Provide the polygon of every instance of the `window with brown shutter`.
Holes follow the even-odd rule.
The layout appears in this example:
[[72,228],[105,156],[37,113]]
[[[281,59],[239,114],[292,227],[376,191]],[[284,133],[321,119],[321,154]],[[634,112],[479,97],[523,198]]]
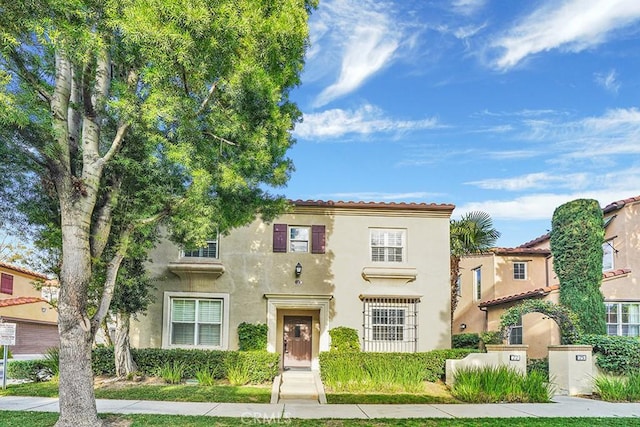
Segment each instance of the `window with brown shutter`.
[[0,293],[11,294],[13,294],[13,276],[8,274],[3,273],[1,274],[0,285]]
[[287,224],[273,224],[273,252],[283,253],[287,251]]
[[325,254],[325,225],[312,225],[312,245],[311,252],[315,254]]

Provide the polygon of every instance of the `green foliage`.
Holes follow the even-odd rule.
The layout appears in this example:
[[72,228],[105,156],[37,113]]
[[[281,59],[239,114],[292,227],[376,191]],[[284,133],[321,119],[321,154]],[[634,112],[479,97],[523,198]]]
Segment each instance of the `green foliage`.
[[620,336],[594,335],[590,334],[582,336],[579,343],[592,346],[596,357],[596,365],[605,372],[614,374],[623,375],[640,372],[640,342],[637,338]]
[[266,351],[267,347],[267,340],[268,328],[266,324],[254,324],[243,322],[238,327],[239,347],[240,351]]
[[405,387],[412,388],[416,382],[428,381],[434,382],[444,378],[446,359],[460,359],[474,351],[466,349],[455,349],[451,350],[438,350],[422,353],[381,353],[359,352],[339,352],[333,351],[320,353],[320,363],[322,380],[335,390],[362,390],[403,389]]
[[331,344],[330,351],[360,351],[361,349],[357,329],[341,326],[329,330],[329,334],[331,338]]
[[596,200],[586,199],[578,199],[559,206],[554,212],[550,240],[554,269],[560,283],[560,303],[573,311],[577,315],[578,323],[583,331],[590,334],[606,334],[605,312],[604,299],[600,289],[602,278],[602,262],[603,254],[602,245],[604,241],[604,226],[602,210]]
[[503,338],[507,339],[509,333],[511,328],[520,322],[521,317],[528,313],[536,312],[545,314],[556,322],[560,329],[561,345],[577,343],[580,338],[581,332],[577,315],[565,306],[555,304],[549,301],[534,299],[529,299],[508,309],[501,317],[501,322],[500,324]]
[[44,359],[48,367],[54,375],[59,375],[59,361],[60,357],[59,352],[59,347],[53,347],[46,350],[44,357]]
[[503,335],[501,331],[485,331],[480,334],[481,343],[481,347],[484,349],[486,345],[496,345],[503,344]]
[[195,372],[195,377],[200,385],[207,386],[211,386],[215,384],[219,369],[218,367],[207,367],[199,370]]
[[[140,372],[149,376],[155,375],[158,369],[168,363],[181,363],[184,367],[183,378],[196,378],[196,373],[205,369],[210,369],[216,379],[227,378],[226,366],[235,366],[243,362],[248,368],[250,373],[248,382],[253,383],[271,382],[279,372],[279,354],[263,351],[251,351],[247,352],[208,350],[160,349],[151,348],[137,349],[133,348],[132,355]],[[103,347],[97,347],[93,352],[93,370],[95,375],[115,376],[113,348]]]
[[184,377],[185,369],[184,363],[175,361],[172,363],[167,362],[158,368],[155,375],[161,378],[167,383],[170,384],[177,384],[181,383]]
[[465,402],[476,403],[496,403],[511,402],[542,403],[550,401],[550,390],[548,381],[542,373],[534,371],[527,376],[505,366],[496,367],[471,367],[458,370],[455,375],[455,382],[452,388],[453,396]]
[[548,381],[549,373],[549,363],[548,358],[543,358],[539,359],[527,359],[527,373],[529,374],[533,372],[538,372],[544,376]]
[[640,372],[634,372],[623,377],[617,376],[597,376],[594,381],[595,390],[602,400],[613,402],[621,402],[625,401],[632,402],[636,402],[640,401]]
[[[0,358],[4,359],[4,346],[0,345]],[[7,358],[9,359],[13,358],[12,353],[10,349],[8,349],[7,354]]]
[[33,381],[38,381],[37,373],[45,369],[49,369],[48,363],[44,360],[12,360],[7,367],[7,378],[18,379],[23,379]]
[[240,358],[232,359],[230,358],[226,360],[225,365],[226,376],[230,384],[236,386],[244,385],[250,382],[251,378],[251,374],[249,365],[247,360]]
[[476,333],[463,333],[459,334],[452,335],[451,340],[452,348],[460,348],[475,349],[479,349],[480,341],[480,335]]

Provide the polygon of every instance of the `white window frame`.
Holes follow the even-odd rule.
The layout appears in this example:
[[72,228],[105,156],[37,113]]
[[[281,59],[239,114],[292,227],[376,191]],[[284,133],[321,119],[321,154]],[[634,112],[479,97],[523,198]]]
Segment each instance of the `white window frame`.
[[[371,298],[364,299],[363,322],[363,351],[384,352],[416,352],[418,343],[418,319],[417,315],[420,301],[418,298],[389,297]],[[395,332],[377,334],[376,330],[383,330],[386,328],[395,329]],[[377,310],[386,310],[386,316],[375,316]],[[398,339],[400,329],[402,335],[401,339]],[[386,318],[386,322],[380,322]],[[402,323],[396,322],[402,319]],[[391,336],[391,339],[384,339]],[[402,315],[398,316],[401,311]]]
[[[527,262],[521,261],[514,261],[513,264],[513,279],[516,280],[525,280],[528,278],[527,271]],[[517,271],[516,265],[517,266],[522,266],[522,271]],[[516,277],[518,276],[523,276],[521,277]]]
[[[392,263],[394,264],[406,262],[406,229],[392,228],[370,228],[369,237],[369,251],[370,255],[369,259],[373,262],[380,263]],[[400,234],[400,245],[394,243],[393,239],[391,239],[392,234]],[[374,249],[383,249],[382,259],[379,259],[379,256],[374,256]],[[374,236],[378,236],[382,234],[382,244],[374,244]],[[399,255],[394,251],[400,248],[399,260],[395,258]]]
[[[628,336],[635,337],[640,336],[640,302],[636,301],[622,302],[617,302],[605,301],[607,332],[608,335]],[[637,312],[635,316],[635,321],[631,322],[630,321],[628,312],[626,321],[625,323],[623,306],[634,306]],[[631,330],[634,332],[630,334]]]
[[602,244],[603,254],[603,262],[602,271],[609,271],[615,269],[615,249],[613,245],[613,240],[609,240]]
[[473,296],[475,302],[481,300],[482,294],[482,274],[481,265],[471,270],[472,274],[473,288]]
[[[184,292],[164,292],[162,336],[162,348],[206,349],[212,349],[227,350],[229,345],[229,293],[223,293]],[[171,343],[171,335],[173,322],[171,317],[172,303],[173,299],[206,300],[222,300],[222,322],[220,330],[221,336],[220,345],[216,346],[190,345],[176,345]]]
[[[302,253],[309,253],[311,248],[311,244],[312,234],[311,227],[307,226],[288,225],[287,230],[287,238],[288,248],[289,252]],[[298,230],[306,232],[306,239],[304,235],[305,234],[293,236],[294,230]]]
[[[220,251],[219,242],[219,238],[217,237],[214,239],[210,239],[206,241],[206,245],[207,246],[190,250],[181,249],[180,258],[198,258],[215,259],[219,259]],[[211,256],[211,250],[210,246],[215,243],[215,252],[214,256]]]

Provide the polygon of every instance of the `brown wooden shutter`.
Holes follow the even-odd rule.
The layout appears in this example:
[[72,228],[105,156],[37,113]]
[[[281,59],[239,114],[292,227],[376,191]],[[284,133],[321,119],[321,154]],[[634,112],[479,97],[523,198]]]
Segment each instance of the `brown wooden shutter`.
[[273,224],[273,252],[283,253],[287,251],[287,224]]
[[13,275],[3,273],[1,274],[0,283],[0,292],[2,293],[9,294],[13,294]]
[[311,252],[315,254],[325,254],[325,225],[312,225],[312,245]]

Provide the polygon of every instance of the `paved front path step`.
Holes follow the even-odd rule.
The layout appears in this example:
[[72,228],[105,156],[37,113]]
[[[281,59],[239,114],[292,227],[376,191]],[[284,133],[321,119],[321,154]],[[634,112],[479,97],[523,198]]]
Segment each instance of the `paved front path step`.
[[290,370],[282,372],[280,381],[278,399],[278,403],[326,403],[326,399],[318,372],[308,371],[300,371]]

